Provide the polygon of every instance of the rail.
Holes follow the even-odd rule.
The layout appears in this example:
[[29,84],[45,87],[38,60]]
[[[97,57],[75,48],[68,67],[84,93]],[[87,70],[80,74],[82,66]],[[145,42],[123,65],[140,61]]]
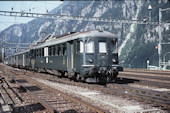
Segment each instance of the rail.
[[70,99],[71,100],[84,105],[93,110],[97,112],[98,113],[108,113],[108,111],[106,111],[100,108],[94,106],[88,103],[81,100],[81,101],[75,98],[71,97],[71,96],[66,94],[62,92],[52,88],[39,82],[38,82],[35,80],[24,75],[19,74],[21,75],[20,76],[29,81],[30,81],[35,84],[42,86],[55,93],[59,93],[65,97]]
[[144,89],[131,87],[127,86],[117,85],[119,84],[116,84],[112,85],[108,85],[106,86],[110,88],[110,90],[112,90],[114,92],[121,94],[125,96],[134,98],[140,100],[148,102],[155,103],[158,105],[165,107],[166,109],[170,109],[170,96],[169,94],[165,94],[157,92]]
[[[71,96],[67,94],[52,88],[39,82],[38,82],[35,80],[31,78],[26,76],[27,75],[19,74],[18,73],[19,76],[24,79],[31,82],[32,83],[45,88],[51,91],[52,92],[61,94],[63,96],[68,99],[72,101],[80,104],[85,106],[98,113],[109,113],[109,112],[104,110],[100,108],[90,104],[84,101],[80,100],[78,100],[78,99]],[[19,83],[15,80],[15,82],[23,88],[30,94],[33,96],[31,97],[33,97],[47,109],[51,112],[54,113],[58,113],[58,111],[53,108],[46,103],[34,94],[26,88],[25,88]],[[17,74],[16,72],[12,72],[15,73]]]
[[60,112],[56,110],[52,107],[42,100],[37,96],[30,91],[30,90],[23,86],[18,82],[15,80],[14,80],[16,84],[17,82],[17,86],[18,85],[25,90],[26,90],[26,92],[30,94],[33,98],[46,108],[46,109],[52,113],[58,113]]

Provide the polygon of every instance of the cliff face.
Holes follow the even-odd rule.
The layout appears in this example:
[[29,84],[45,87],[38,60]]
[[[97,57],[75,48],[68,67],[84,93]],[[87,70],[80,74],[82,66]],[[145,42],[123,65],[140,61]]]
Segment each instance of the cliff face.
[[[120,52],[120,60],[124,62],[123,65],[127,67],[132,67],[137,65],[130,65],[133,64],[133,59],[128,61],[129,57],[134,57],[133,55],[131,56],[132,52],[136,52],[136,50],[132,49],[137,47],[142,49],[142,50],[146,49],[135,44],[139,42],[148,43],[152,42],[153,44],[157,43],[157,37],[153,38],[152,38],[148,41],[146,28],[144,25],[142,29],[142,27],[137,25],[129,24],[112,23],[106,22],[108,23],[100,22],[88,22],[79,20],[77,21],[65,20],[55,19],[57,20],[47,19],[34,19],[34,20],[27,23],[28,24],[23,24],[13,25],[0,33],[0,37],[6,37],[6,43],[10,46],[16,46],[16,44],[10,45],[7,43],[18,43],[20,38],[20,43],[33,43],[37,41],[42,39],[45,36],[50,33],[54,35],[58,35],[69,32],[78,32],[98,29],[102,28],[103,29],[110,32],[114,33],[118,36],[119,40]],[[164,7],[168,3],[170,3],[165,0],[163,1],[160,0],[155,2],[155,1],[149,2],[151,1],[141,1],[127,0],[123,1],[123,0],[119,1],[115,0],[116,1],[64,1],[62,8],[62,14],[65,15],[79,16],[94,17],[108,18],[127,19],[143,19],[143,16],[147,16],[148,11],[146,11],[142,8],[148,7],[149,3],[154,3],[151,5],[157,4],[156,7],[160,7],[158,6]],[[61,14],[61,6],[57,7],[49,13],[54,14]],[[146,64],[142,64],[138,66],[143,68]],[[144,30],[141,32],[137,31],[139,30]],[[141,57],[135,55],[136,58]],[[11,50],[12,53],[15,50]],[[156,19],[155,15],[152,14]],[[26,46],[24,45],[19,45],[22,46]],[[157,11],[155,14],[158,13]],[[137,62],[139,62],[138,59]]]
[[[146,61],[148,60],[150,61],[150,65],[154,65],[158,66],[158,49],[155,49],[156,45],[157,47],[159,42],[159,37],[158,33],[159,31],[158,26],[154,25],[134,25],[133,29],[129,28],[134,32],[130,34],[132,35],[126,35],[126,39],[127,37],[128,39],[120,56],[121,65],[125,66],[123,67],[134,68],[146,68]],[[166,0],[160,0],[158,1],[143,1],[139,11],[138,17],[141,21],[142,19],[143,18],[148,19],[149,12],[148,10],[148,6],[151,5],[152,6],[151,17],[151,21],[159,21],[159,8],[165,9],[170,7],[170,2]],[[162,34],[162,43],[166,43],[170,42],[170,36],[169,38],[170,31],[169,26],[165,25],[163,25],[162,28],[163,29]],[[162,54],[161,56],[163,61],[163,56],[168,52],[170,52],[170,46],[169,44],[165,44],[163,45],[162,46]],[[168,12],[162,12],[163,16],[162,17],[162,22],[169,22],[170,14],[170,12],[166,11]],[[170,58],[170,56],[168,53],[166,61],[170,60],[168,57]]]

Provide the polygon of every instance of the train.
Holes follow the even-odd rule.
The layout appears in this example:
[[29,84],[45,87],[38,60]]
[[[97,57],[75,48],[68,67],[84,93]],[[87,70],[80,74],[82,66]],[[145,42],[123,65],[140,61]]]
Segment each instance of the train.
[[67,77],[76,81],[101,83],[104,82],[110,82],[114,81],[117,77],[119,71],[123,71],[123,67],[119,66],[118,53],[118,39],[116,35],[110,32],[106,31],[96,30],[91,31],[81,32],[70,32],[66,34],[58,36],[50,35],[47,36],[43,39],[25,50],[6,57],[5,60],[6,64],[14,67],[27,69],[39,72],[47,72],[59,76],[63,77]]

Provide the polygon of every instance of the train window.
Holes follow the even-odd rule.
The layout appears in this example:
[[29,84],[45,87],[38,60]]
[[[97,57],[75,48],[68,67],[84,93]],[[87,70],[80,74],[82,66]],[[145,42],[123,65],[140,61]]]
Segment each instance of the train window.
[[41,58],[41,49],[39,49],[39,55]]
[[80,53],[83,53],[84,51],[84,45],[83,41],[80,41]]
[[76,43],[76,52],[79,53],[80,53],[80,42],[78,40]]
[[43,57],[44,55],[44,48],[42,48],[42,52],[41,53]]
[[36,51],[34,50],[31,51],[31,56],[34,57],[36,57]]
[[38,57],[40,57],[40,49],[38,49]]
[[49,51],[49,56],[53,55],[52,54],[52,50],[51,52],[52,48],[50,45],[49,49],[48,53]]
[[57,55],[61,55],[61,49],[60,45],[57,45]]
[[106,42],[99,42],[99,53],[107,53],[107,51]]
[[66,55],[66,44],[63,44],[63,55]]
[[84,45],[83,41],[77,41],[77,53],[83,53],[84,51]]
[[94,41],[88,41],[85,46],[86,48],[86,53],[94,53]]
[[48,55],[48,47],[45,47],[44,50],[44,56],[47,57]]
[[53,57],[55,54],[56,50],[56,46],[54,44],[53,49]]
[[37,48],[36,53],[36,57],[38,57],[38,53],[39,53]]
[[58,55],[57,51],[58,53],[58,45],[55,45],[55,53],[56,57]]
[[29,58],[30,56],[28,52],[26,54],[26,58]]

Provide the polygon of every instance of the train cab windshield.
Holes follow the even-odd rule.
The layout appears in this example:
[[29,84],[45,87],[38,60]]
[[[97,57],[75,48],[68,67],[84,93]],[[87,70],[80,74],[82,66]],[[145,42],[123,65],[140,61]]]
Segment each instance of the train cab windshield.
[[106,42],[99,42],[99,53],[107,53],[107,51]]
[[86,54],[87,53],[94,53],[94,41],[88,41],[85,45]]
[[112,54],[114,54],[118,52],[117,47],[117,40],[115,39],[111,40],[109,44],[107,44],[107,41],[103,39],[101,41],[100,39],[97,45],[94,44],[96,44],[94,40],[90,40],[90,38],[88,38],[84,43],[81,39],[81,41],[77,41],[77,53],[84,53],[82,52],[88,53],[92,53],[97,52],[96,50],[95,52],[95,47],[96,47],[98,48],[98,53],[101,54],[107,54],[109,51],[106,49],[109,47],[111,51]]
[[[85,43],[85,52],[88,53],[94,53],[94,41],[89,41]],[[77,49],[78,48],[77,52],[82,53],[84,52],[84,45],[83,41],[79,41],[81,42],[78,42],[77,47],[78,45]]]

